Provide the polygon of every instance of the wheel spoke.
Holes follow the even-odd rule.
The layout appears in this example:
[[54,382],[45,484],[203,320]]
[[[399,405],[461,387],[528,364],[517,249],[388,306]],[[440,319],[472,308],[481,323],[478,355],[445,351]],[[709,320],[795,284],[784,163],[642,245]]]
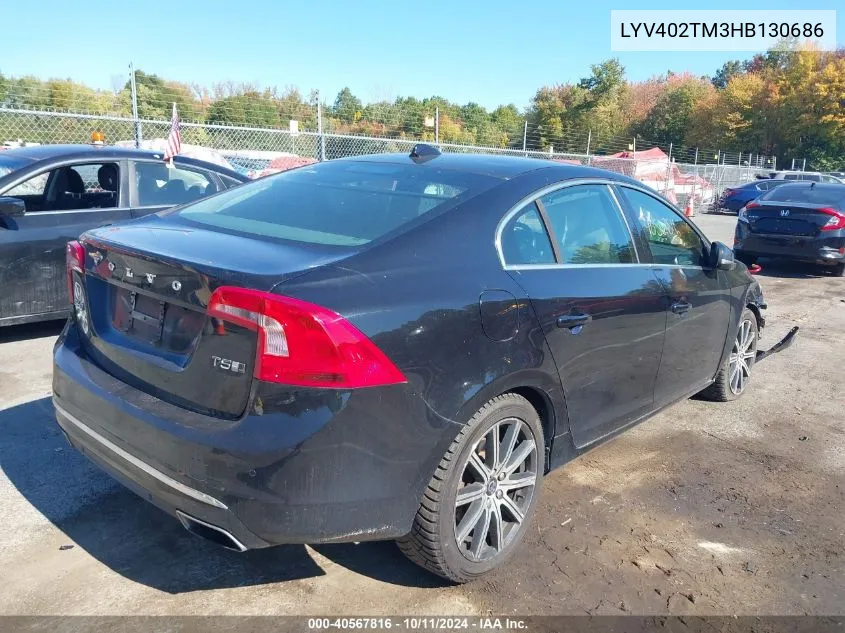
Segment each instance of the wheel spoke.
[[535,449],[535,442],[531,439],[524,439],[513,451],[510,459],[504,468],[505,476],[510,476],[531,454]]
[[483,548],[485,547],[490,526],[493,510],[490,505],[485,505],[481,516],[475,525],[473,531],[473,535],[470,547],[470,554],[476,558],[480,558]]
[[485,463],[489,471],[492,472],[498,468],[499,464],[499,450],[500,448],[499,433],[500,426],[498,422],[488,432],[485,438]]
[[506,492],[516,490],[530,486],[533,486],[536,482],[536,473],[525,471],[527,472],[514,473],[501,482],[499,484],[499,488]]
[[734,366],[732,366],[730,379],[730,383],[731,389],[734,393],[738,393],[738,377],[741,372],[740,364],[738,363]]
[[464,542],[470,533],[482,517],[485,511],[485,503],[482,498],[473,502],[467,510],[460,522],[457,526],[455,531],[456,535],[456,539],[459,544]]
[[493,504],[491,515],[490,530],[491,543],[493,548],[498,552],[502,550],[505,542],[504,527],[504,523],[499,504]]
[[518,438],[522,425],[521,421],[515,419],[508,427],[501,444],[500,453],[500,464],[507,464],[512,454]]
[[482,481],[486,481],[490,474],[490,471],[478,453],[473,449],[468,462],[468,466],[475,470],[478,476]]
[[459,489],[456,498],[456,507],[462,506],[483,498],[485,490],[484,484],[476,482],[476,483],[469,484]]
[[517,503],[506,494],[498,501],[502,509],[508,512],[516,523],[521,523],[524,519],[524,513]]

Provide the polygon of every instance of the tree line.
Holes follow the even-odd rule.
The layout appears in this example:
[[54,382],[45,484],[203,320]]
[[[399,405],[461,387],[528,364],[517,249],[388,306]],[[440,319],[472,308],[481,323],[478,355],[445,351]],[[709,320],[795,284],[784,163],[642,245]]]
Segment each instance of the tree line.
[[[808,50],[770,51],[743,61],[728,61],[709,78],[671,71],[644,81],[630,81],[617,58],[593,65],[587,75],[575,83],[553,84],[539,88],[524,109],[510,103],[490,110],[474,102],[461,105],[439,96],[423,98],[405,97],[365,103],[348,88],[343,88],[332,102],[322,104],[323,128],[329,132],[370,136],[432,140],[448,143],[562,152],[610,153],[634,147],[672,147],[678,160],[692,160],[692,148],[718,148],[723,151],[777,155],[779,165],[793,158],[806,158],[808,167],[822,170],[845,169],[845,50],[826,52]],[[288,129],[288,120],[297,119],[300,131],[317,129],[317,102],[323,99],[315,90],[305,96],[296,88],[277,89],[227,82],[207,87],[176,82],[140,70],[135,72],[139,118],[168,121],[174,102],[183,121]],[[33,77],[11,77],[0,73],[0,107],[125,116],[132,114],[130,81],[118,82],[112,90],[96,90],[68,79],[41,80]]]

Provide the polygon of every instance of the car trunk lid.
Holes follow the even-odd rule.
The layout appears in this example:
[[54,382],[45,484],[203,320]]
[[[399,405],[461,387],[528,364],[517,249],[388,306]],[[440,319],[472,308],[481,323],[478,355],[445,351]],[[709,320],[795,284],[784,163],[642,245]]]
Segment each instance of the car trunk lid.
[[346,257],[350,251],[303,244],[274,242],[201,228],[153,217],[144,221],[94,230],[82,237],[86,252],[85,282],[92,327],[85,344],[94,363],[129,385],[166,401],[206,414],[232,419],[240,416],[247,406],[252,382],[257,342],[256,331],[207,316],[206,309],[214,288],[225,285],[268,291],[275,285],[318,266]]
[[831,215],[821,210],[818,205],[810,205],[792,202],[773,202],[757,203],[746,207],[746,216],[751,232],[756,234],[785,235],[804,237],[813,237],[819,234],[821,228],[830,221]]

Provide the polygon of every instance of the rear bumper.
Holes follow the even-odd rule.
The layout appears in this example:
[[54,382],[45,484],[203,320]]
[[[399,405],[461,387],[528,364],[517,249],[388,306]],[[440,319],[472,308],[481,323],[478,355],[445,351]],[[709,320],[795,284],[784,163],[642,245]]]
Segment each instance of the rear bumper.
[[784,235],[763,235],[750,233],[747,224],[739,222],[736,229],[734,247],[734,251],[748,255],[781,258],[823,264],[835,264],[845,261],[845,231],[833,231],[821,238]]
[[183,514],[226,532],[246,549],[285,543],[310,543],[390,539],[409,533],[422,493],[444,452],[458,431],[457,425],[439,426],[412,414],[426,409],[415,406],[407,385],[340,393],[321,389],[281,393],[259,386],[256,398],[262,400],[261,411],[234,422],[208,417],[170,405],[115,379],[88,361],[74,341],[74,329],[60,338],[54,351],[54,402],[57,420],[72,445],[134,492],[186,523]]

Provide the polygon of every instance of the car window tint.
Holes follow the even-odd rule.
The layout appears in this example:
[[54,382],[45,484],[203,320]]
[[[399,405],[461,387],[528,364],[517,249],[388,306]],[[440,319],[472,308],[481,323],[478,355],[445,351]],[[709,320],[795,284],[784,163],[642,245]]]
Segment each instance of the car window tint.
[[501,240],[502,253],[506,264],[511,265],[549,264],[555,263],[553,250],[548,234],[536,206],[533,202],[527,205],[510,220],[502,231]]
[[561,189],[548,194],[540,199],[546,211],[555,238],[558,242],[562,263],[569,264],[608,264],[629,263],[634,261],[633,248],[629,232],[618,208],[606,185],[581,185]]
[[179,211],[180,216],[191,221],[245,234],[310,243],[339,246],[360,246],[400,228],[438,209],[455,204],[488,189],[501,181],[491,176],[426,166],[360,161],[339,160],[313,164],[262,178],[223,192],[210,201],[200,201]]
[[704,257],[704,243],[689,223],[676,211],[656,198],[637,190],[625,187],[622,190],[638,220],[645,229],[653,261],[657,264],[695,266],[703,265]]
[[189,169],[179,166],[171,166],[164,162],[138,162],[135,166],[135,174],[137,186],[139,206],[176,206],[197,200],[217,191],[217,187],[210,176],[202,171]]

